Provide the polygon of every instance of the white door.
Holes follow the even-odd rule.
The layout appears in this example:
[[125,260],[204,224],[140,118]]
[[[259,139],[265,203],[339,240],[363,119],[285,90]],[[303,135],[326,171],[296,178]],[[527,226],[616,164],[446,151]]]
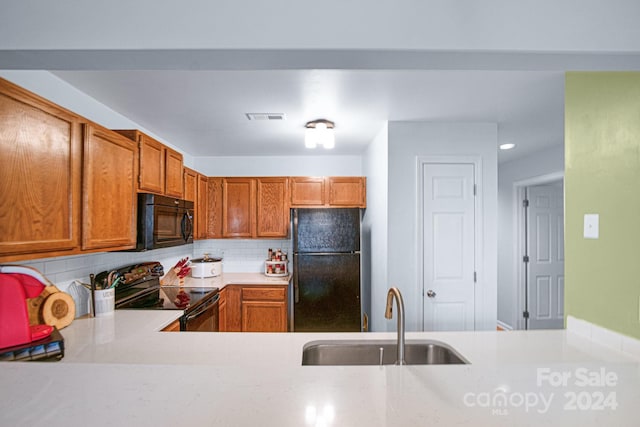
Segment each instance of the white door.
[[475,177],[474,164],[425,163],[422,168],[423,192],[422,198],[423,246],[423,274],[424,330],[474,330],[475,244]]
[[559,329],[564,327],[564,239],[563,216],[563,186],[561,182],[556,184],[533,186],[526,188],[526,196],[528,200],[527,217],[527,254],[529,261],[527,267],[527,301],[529,318],[526,323],[528,329]]

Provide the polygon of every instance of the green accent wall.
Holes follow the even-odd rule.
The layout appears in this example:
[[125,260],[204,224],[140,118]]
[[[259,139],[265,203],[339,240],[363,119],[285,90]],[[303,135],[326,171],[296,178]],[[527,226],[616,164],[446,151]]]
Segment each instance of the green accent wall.
[[[640,72],[571,72],[566,74],[565,93],[565,315],[570,315],[635,338],[640,338],[639,304],[640,294]],[[583,219],[585,214],[599,214],[599,239],[583,239]]]

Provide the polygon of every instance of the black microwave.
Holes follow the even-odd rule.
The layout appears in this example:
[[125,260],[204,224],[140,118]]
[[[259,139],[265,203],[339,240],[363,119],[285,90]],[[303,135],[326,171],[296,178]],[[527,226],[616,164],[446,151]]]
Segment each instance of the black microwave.
[[137,241],[136,250],[141,251],[182,245],[193,243],[194,202],[146,193],[138,193],[138,202]]

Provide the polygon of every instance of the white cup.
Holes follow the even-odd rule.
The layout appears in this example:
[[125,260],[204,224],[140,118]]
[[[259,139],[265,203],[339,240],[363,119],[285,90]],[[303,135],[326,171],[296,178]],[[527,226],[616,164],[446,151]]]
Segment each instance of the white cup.
[[94,316],[99,317],[113,315],[114,311],[115,301],[115,289],[105,289],[103,290],[95,290],[95,311]]

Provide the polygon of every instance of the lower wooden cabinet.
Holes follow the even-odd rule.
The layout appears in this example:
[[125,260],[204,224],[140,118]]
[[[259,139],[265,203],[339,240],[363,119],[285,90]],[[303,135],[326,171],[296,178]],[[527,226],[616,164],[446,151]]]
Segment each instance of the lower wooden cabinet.
[[253,285],[247,286],[231,285],[225,287],[222,292],[221,301],[224,297],[224,303],[220,302],[219,311],[219,328],[221,332],[287,332],[288,328],[287,315],[287,285],[271,286],[263,286]]
[[175,320],[175,321],[171,323],[161,330],[164,332],[179,332],[180,330],[180,324],[179,320]]

